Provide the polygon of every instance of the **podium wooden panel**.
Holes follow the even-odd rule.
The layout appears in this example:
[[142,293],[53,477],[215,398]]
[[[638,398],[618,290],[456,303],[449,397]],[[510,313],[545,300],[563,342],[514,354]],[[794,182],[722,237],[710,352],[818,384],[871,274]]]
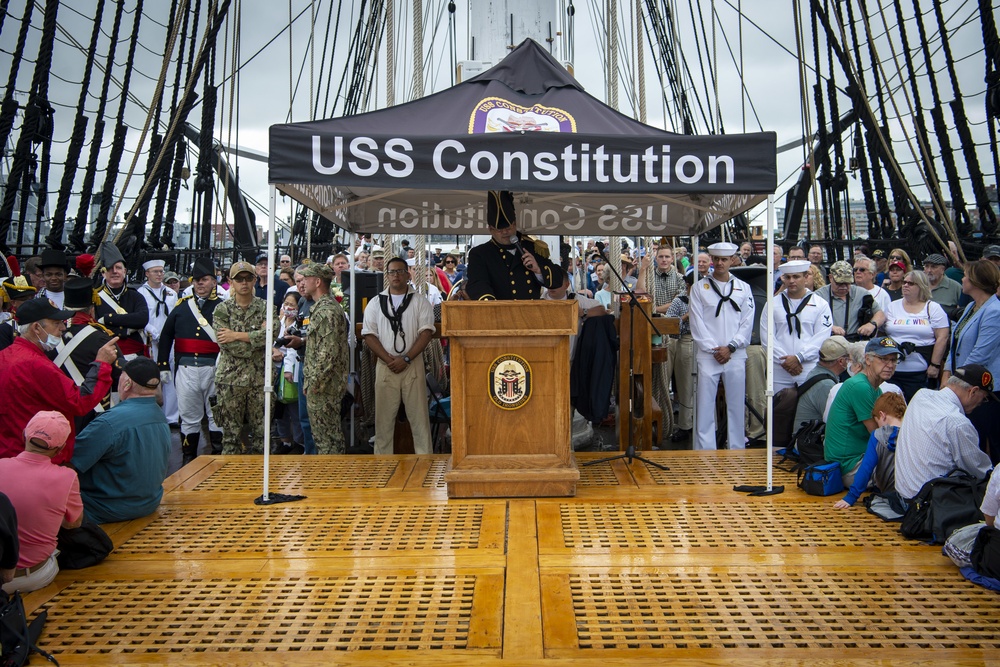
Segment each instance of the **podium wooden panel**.
[[[653,334],[679,334],[680,320],[676,318],[651,317],[654,327],[642,315],[637,313],[634,322],[628,296],[623,296],[621,304],[619,331],[619,381],[618,403],[620,407],[619,432],[619,447],[622,452],[627,449],[629,437],[629,423],[627,417],[634,419],[634,442],[636,450],[650,450],[653,446],[653,424],[654,418],[652,372],[653,363],[665,363],[666,348],[653,348],[651,343]],[[630,405],[629,365],[630,359],[629,345],[630,331],[634,327],[634,336],[631,340],[634,347],[634,379],[642,386],[641,406],[634,407]],[[652,306],[650,301],[640,296],[637,306],[651,316]],[[661,410],[670,408],[666,406],[658,406]]]
[[[445,302],[442,306],[442,335],[449,338],[451,365],[452,452],[450,469],[445,475],[449,497],[573,496],[579,476],[571,445],[571,413],[569,387],[570,351],[568,338],[578,330],[578,307],[575,301],[486,301],[482,302]],[[531,374],[530,398],[519,409],[500,408],[490,396],[490,368],[500,356],[515,354],[527,361]]]

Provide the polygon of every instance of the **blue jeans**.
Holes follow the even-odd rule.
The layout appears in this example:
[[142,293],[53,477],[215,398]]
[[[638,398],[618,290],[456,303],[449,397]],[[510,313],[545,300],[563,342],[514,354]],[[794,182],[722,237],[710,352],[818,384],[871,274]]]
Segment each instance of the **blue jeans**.
[[312,433],[308,413],[308,408],[305,393],[301,391],[303,379],[302,364],[299,365],[297,380],[300,389],[298,400],[299,416],[303,437],[304,454],[309,455],[317,455],[318,451],[315,444]]

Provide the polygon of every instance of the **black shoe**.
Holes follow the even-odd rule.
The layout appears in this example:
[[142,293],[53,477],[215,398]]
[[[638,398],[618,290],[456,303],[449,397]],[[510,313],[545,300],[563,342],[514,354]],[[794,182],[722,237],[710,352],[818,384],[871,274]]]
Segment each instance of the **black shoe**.
[[670,437],[670,442],[676,443],[683,442],[687,440],[691,437],[692,429],[676,429]]
[[293,443],[289,448],[289,449],[286,453],[290,455],[303,455],[305,452],[304,445],[297,443]]
[[272,444],[270,453],[273,455],[285,455],[289,454],[292,448],[292,444],[284,442],[278,441],[273,443]]

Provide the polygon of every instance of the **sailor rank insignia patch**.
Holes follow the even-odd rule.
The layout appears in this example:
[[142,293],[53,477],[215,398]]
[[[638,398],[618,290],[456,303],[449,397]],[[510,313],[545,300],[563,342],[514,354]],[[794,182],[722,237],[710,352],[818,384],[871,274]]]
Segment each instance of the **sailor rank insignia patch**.
[[521,357],[513,354],[505,354],[495,359],[490,366],[489,375],[489,394],[492,401],[499,407],[506,410],[515,410],[524,406],[530,400],[532,379],[530,366],[527,361]]

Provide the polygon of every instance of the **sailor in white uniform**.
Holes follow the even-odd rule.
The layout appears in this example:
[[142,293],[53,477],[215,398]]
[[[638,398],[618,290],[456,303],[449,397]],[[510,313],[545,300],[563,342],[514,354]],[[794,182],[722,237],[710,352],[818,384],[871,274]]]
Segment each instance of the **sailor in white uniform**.
[[[150,351],[150,357],[155,361],[158,357],[160,335],[168,314],[176,304],[177,294],[162,283],[165,273],[165,262],[161,260],[151,260],[142,264],[147,280],[137,291],[146,299],[149,311],[149,319],[144,331]],[[161,383],[163,399],[163,409],[168,423],[180,423],[175,389],[172,381]]]
[[714,272],[694,284],[689,297],[689,318],[692,338],[695,346],[698,377],[696,429],[693,449],[716,449],[715,405],[719,378],[723,377],[726,393],[729,449],[744,449],[745,381],[746,349],[750,342],[755,305],[750,285],[730,275],[729,271],[739,247],[731,243],[715,243],[708,248],[714,264]]
[[780,267],[781,279],[786,289],[774,300],[773,325],[774,336],[771,336],[767,317],[761,318],[760,333],[761,344],[766,348],[772,344],[773,390],[775,394],[782,389],[800,384],[817,364],[822,343],[831,336],[833,323],[830,308],[827,302],[805,288],[805,282],[810,263],[806,260],[789,261]]

